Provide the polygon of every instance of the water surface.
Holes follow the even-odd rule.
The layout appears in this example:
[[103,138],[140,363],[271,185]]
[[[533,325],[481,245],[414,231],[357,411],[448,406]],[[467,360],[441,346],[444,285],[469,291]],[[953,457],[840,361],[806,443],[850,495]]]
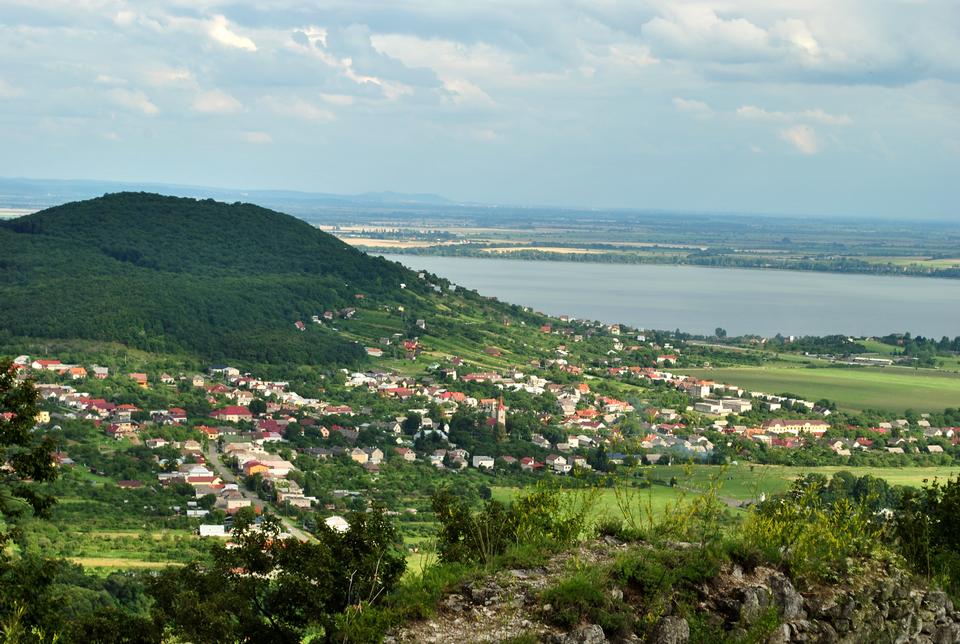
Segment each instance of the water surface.
[[827,334],[876,335],[908,331],[915,335],[939,337],[960,335],[960,280],[808,272],[681,266],[606,264],[404,255],[383,255],[414,269],[430,271],[465,287],[508,302],[530,306],[545,313],[629,324],[640,328],[680,330],[711,335],[718,326],[732,334],[789,335],[823,335]]

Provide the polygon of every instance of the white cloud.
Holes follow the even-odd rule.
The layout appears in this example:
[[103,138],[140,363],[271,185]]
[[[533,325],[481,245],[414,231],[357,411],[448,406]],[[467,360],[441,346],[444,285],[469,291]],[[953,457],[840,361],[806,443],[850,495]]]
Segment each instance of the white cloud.
[[0,78],[0,98],[15,98],[21,96],[24,92],[19,88],[14,86],[5,81],[4,79]]
[[452,80],[444,81],[444,89],[449,93],[450,99],[454,104],[459,105],[482,106],[489,107],[495,105],[494,100],[484,91],[479,87],[469,81],[460,79],[454,79]]
[[114,15],[113,22],[118,26],[125,27],[131,25],[136,18],[136,14],[132,11],[128,10],[121,10]]
[[354,102],[354,97],[349,95],[337,94],[321,94],[322,100],[332,105],[343,107],[351,106]]
[[229,114],[241,111],[243,108],[242,104],[234,97],[220,90],[211,90],[202,93],[195,98],[191,106],[194,111],[202,113],[210,113]]
[[268,144],[273,142],[272,137],[267,133],[259,131],[248,131],[241,133],[241,138],[248,143],[257,144]]
[[213,19],[208,32],[209,36],[218,42],[228,47],[241,49],[252,52],[257,51],[257,47],[253,40],[247,37],[238,34],[234,32],[229,28],[229,24],[225,16],[221,15],[216,15]]
[[148,115],[156,115],[160,110],[141,90],[130,90],[117,88],[108,91],[107,94],[115,104],[131,110],[138,111]]
[[645,40],[653,45],[654,54],[661,50],[668,55],[681,57],[702,58],[714,60],[755,58],[759,55],[765,56],[770,43],[769,36],[765,30],[745,18],[722,19],[712,8],[703,5],[670,4],[667,14],[658,16],[642,25],[641,32]]
[[737,109],[736,114],[742,118],[750,120],[777,122],[812,122],[825,125],[843,126],[852,124],[853,120],[848,116],[831,114],[819,108],[812,109],[796,112],[770,111],[751,105],[744,105]]
[[782,130],[779,133],[780,138],[791,145],[804,155],[813,155],[820,151],[820,144],[816,133],[810,126],[804,125],[796,125]]
[[98,84],[109,85],[125,85],[128,83],[125,79],[116,77],[106,74],[98,74],[94,80],[94,82]]
[[157,86],[163,86],[183,84],[186,85],[195,85],[196,83],[194,76],[190,70],[182,68],[158,67],[148,70],[145,74],[147,81],[151,84]]
[[686,99],[679,97],[673,97],[673,103],[676,109],[682,112],[687,113],[700,118],[705,118],[713,115],[713,110],[709,105],[702,101],[691,99]]
[[299,98],[294,98],[282,99],[271,96],[266,96],[260,99],[260,103],[275,113],[280,115],[315,121],[331,121],[336,119],[335,113],[330,110],[318,107],[311,103]]

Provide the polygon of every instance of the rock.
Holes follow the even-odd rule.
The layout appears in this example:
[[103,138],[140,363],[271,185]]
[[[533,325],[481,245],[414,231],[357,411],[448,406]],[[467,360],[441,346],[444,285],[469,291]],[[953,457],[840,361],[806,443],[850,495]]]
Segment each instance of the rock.
[[953,612],[953,606],[951,601],[946,593],[942,591],[929,591],[924,598],[924,603],[928,609],[940,616],[948,613]]
[[567,634],[562,640],[563,644],[604,644],[608,641],[601,627],[595,624],[583,626]]
[[748,588],[744,590],[744,598],[740,608],[740,612],[739,617],[740,621],[747,625],[751,625],[760,618],[762,611],[756,589],[752,588]]
[[689,626],[686,620],[680,617],[674,616],[665,616],[657,623],[651,640],[652,644],[686,644],[689,642],[690,634]]
[[789,621],[806,618],[806,614],[803,608],[804,602],[803,598],[795,589],[789,580],[783,575],[778,573],[770,577],[769,584],[774,596],[774,600],[778,606],[780,614],[784,620]]
[[960,624],[954,623],[939,626],[933,635],[932,639],[935,644],[951,644],[960,641]]
[[769,644],[789,644],[791,640],[790,635],[790,627],[786,624],[782,624],[775,629],[768,637],[766,641]]

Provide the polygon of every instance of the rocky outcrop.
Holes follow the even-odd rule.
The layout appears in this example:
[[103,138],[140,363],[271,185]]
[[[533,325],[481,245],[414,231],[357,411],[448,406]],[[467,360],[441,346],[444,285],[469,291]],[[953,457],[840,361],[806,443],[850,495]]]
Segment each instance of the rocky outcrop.
[[[681,610],[670,610],[646,628],[646,635],[634,634],[617,638],[596,624],[581,624],[565,632],[551,624],[550,613],[556,609],[539,601],[543,590],[569,573],[571,560],[582,566],[603,566],[626,549],[631,546],[609,541],[585,544],[576,551],[557,556],[542,568],[500,571],[486,578],[467,582],[442,600],[435,618],[404,626],[386,639],[391,642],[496,642],[520,635],[552,644],[601,644],[610,640],[651,644],[694,644],[697,638],[684,615],[691,616],[690,608],[717,633],[726,633],[730,641],[758,641],[773,644],[803,643],[938,644],[960,643],[960,614],[944,592],[919,586],[914,579],[893,565],[867,564],[842,582],[799,589],[782,571],[762,566],[749,571],[731,565],[699,589],[699,603]],[[629,589],[613,588],[607,592],[618,601],[637,597]],[[644,607],[632,604],[640,617]]]
[[748,574],[736,566],[718,577],[705,591],[701,608],[733,628],[730,634],[741,637],[762,621],[774,617],[778,625],[766,640],[771,644],[801,642],[898,644],[908,642],[922,644],[960,642],[960,614],[943,591],[918,588],[906,574],[894,568],[885,568],[875,565],[859,572],[846,582],[815,587],[801,594],[781,571],[760,567]]

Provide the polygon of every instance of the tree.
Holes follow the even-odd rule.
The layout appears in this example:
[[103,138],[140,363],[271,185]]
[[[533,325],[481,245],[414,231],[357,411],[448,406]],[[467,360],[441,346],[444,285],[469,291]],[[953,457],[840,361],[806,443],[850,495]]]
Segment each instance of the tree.
[[[56,447],[53,438],[33,431],[38,409],[38,394],[30,381],[17,382],[13,374],[11,361],[0,361],[0,462],[8,462],[12,468],[0,470],[0,519],[4,520],[21,515],[28,509],[39,515],[44,515],[54,502],[52,497],[38,493],[27,481],[49,481],[56,478],[57,472],[51,456]],[[4,545],[10,534],[0,533],[0,554]]]
[[719,339],[723,339],[727,337],[727,331],[721,327],[717,327],[715,330],[715,336]]
[[149,582],[154,602],[154,618],[180,640],[215,643],[244,641],[301,642],[306,632],[321,628],[327,641],[332,641],[336,630],[336,616],[350,607],[375,602],[398,583],[405,567],[405,559],[397,544],[399,537],[395,528],[380,512],[352,514],[348,519],[350,527],[346,533],[335,532],[322,523],[317,523],[317,543],[278,538],[282,527],[276,518],[268,515],[259,524],[239,513],[234,523],[233,548],[215,545],[210,566],[195,563],[180,569],[168,569]]
[[266,402],[261,399],[257,398],[251,401],[248,406],[249,411],[255,416],[258,416],[267,412],[267,407]]

